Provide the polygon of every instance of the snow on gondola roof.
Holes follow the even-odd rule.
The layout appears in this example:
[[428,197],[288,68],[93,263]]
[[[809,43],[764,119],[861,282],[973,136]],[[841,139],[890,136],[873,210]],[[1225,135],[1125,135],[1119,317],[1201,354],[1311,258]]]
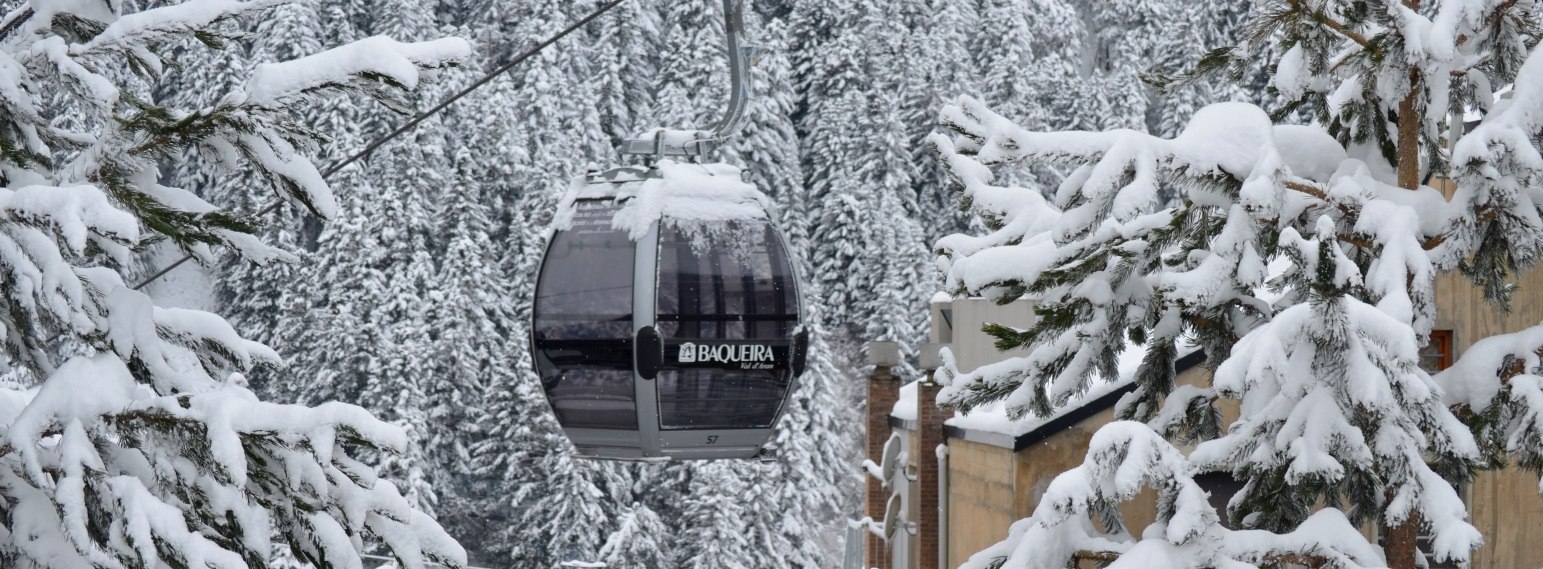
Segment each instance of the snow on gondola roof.
[[651,170],[638,169],[635,176],[621,176],[616,180],[599,180],[589,177],[577,178],[562,198],[552,226],[556,231],[571,228],[577,201],[591,199],[615,199],[623,204],[612,220],[613,228],[627,232],[631,238],[638,239],[646,235],[654,223],[663,219],[686,226],[701,226],[748,220],[766,220],[772,203],[768,197],[743,179],[740,168],[722,163],[706,164],[685,163],[664,160]]

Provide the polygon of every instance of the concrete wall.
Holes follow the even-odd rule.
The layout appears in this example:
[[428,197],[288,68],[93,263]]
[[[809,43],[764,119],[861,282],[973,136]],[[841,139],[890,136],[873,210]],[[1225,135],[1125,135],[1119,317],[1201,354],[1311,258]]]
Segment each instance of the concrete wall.
[[960,370],[968,372],[982,365],[999,361],[1006,358],[1025,354],[1020,350],[1000,352],[994,348],[994,339],[980,330],[987,324],[1000,324],[1020,328],[1029,328],[1035,321],[1034,309],[1036,305],[1033,301],[1021,299],[1003,306],[986,299],[957,299],[950,302],[933,304],[932,320],[933,324],[932,337],[933,342],[950,344]]
[[[1475,554],[1473,567],[1477,569],[1543,568],[1543,544],[1538,541],[1543,534],[1543,496],[1539,495],[1538,475],[1516,468],[1482,473],[1467,490],[1471,520],[1485,537],[1485,544]],[[1495,334],[1513,332],[1543,323],[1543,271],[1534,270],[1521,278],[1511,300],[1511,312],[1505,313],[1482,299],[1482,292],[1459,274],[1450,273],[1439,276],[1436,283],[1437,315],[1434,329],[1451,330],[1454,355],[1458,357],[1476,341]]]
[[949,441],[948,560],[949,567],[957,567],[975,553],[1006,538],[1009,526],[1022,517],[1015,507],[1015,457],[1011,449],[955,439]]
[[[975,553],[1006,538],[1010,523],[1031,516],[1054,477],[1083,463],[1092,436],[1099,427],[1113,420],[1113,409],[1108,409],[1017,452],[1007,448],[957,439],[949,440],[948,563],[956,567]],[[1126,522],[1136,534],[1156,518],[1155,494],[1148,492],[1121,507]],[[1196,368],[1180,375],[1178,381],[1182,383],[1208,382],[1206,370]]]

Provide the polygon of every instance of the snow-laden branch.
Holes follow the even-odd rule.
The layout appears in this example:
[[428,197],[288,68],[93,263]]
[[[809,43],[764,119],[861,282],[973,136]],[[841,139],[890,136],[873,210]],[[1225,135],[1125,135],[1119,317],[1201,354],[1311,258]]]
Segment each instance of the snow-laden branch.
[[[1010,567],[1016,569],[1060,569],[1079,559],[1110,562],[1109,568],[1168,567],[1181,568],[1254,567],[1270,562],[1304,562],[1317,566],[1352,568],[1385,567],[1378,548],[1367,541],[1339,510],[1328,508],[1315,513],[1292,532],[1279,534],[1260,530],[1233,530],[1223,526],[1206,493],[1191,477],[1192,468],[1181,452],[1144,424],[1116,421],[1100,428],[1093,436],[1084,463],[1054,478],[1031,517],[1014,523],[1006,540],[973,555],[961,568]],[[1148,488],[1156,491],[1162,516],[1135,538],[1124,532],[1099,531],[1091,520],[1093,516],[1118,515],[1117,504],[1129,501]]]
[[[21,567],[256,567],[269,565],[276,548],[302,562],[363,569],[359,552],[371,542],[385,547],[406,568],[465,564],[465,553],[437,524],[357,457],[364,453],[388,456],[409,450],[408,434],[352,405],[332,403],[311,407],[260,402],[244,385],[243,374],[257,367],[280,367],[281,357],[209,312],[161,307],[125,283],[124,274],[144,247],[164,239],[201,256],[222,245],[259,262],[288,256],[254,237],[255,225],[181,188],[161,185],[161,168],[199,150],[212,158],[210,175],[254,174],[296,203],[323,214],[335,210],[332,195],[309,157],[321,134],[293,121],[289,106],[311,102],[316,84],[374,93],[417,86],[419,68],[443,66],[468,52],[464,41],[401,45],[381,39],[355,47],[339,66],[297,64],[275,68],[298,82],[272,84],[270,107],[234,96],[206,109],[174,109],[132,97],[123,82],[158,72],[156,49],[219,33],[213,28],[275,1],[199,0],[118,16],[118,2],[34,2],[35,15],[13,14],[29,30],[0,40],[0,125],[7,134],[0,202],[0,345],[8,368],[37,382],[34,390],[0,389],[0,500],[8,513],[0,523],[0,557]],[[370,78],[378,84],[367,89],[356,83]]]
[[[1434,275],[1452,253],[1451,228],[1464,214],[1432,187],[1411,191],[1392,185],[1373,165],[1354,158],[1319,128],[1275,126],[1260,109],[1236,103],[1200,109],[1184,132],[1171,140],[1134,133],[1066,133],[1059,148],[1056,133],[1028,133],[967,98],[943,115],[954,136],[932,138],[969,205],[993,223],[984,237],[951,236],[939,242],[952,293],[1006,299],[1033,294],[1039,301],[1038,320],[1029,330],[987,327],[1001,347],[1027,348],[1027,354],[964,373],[946,365],[944,400],[964,408],[1000,401],[1013,416],[1050,413],[1087,391],[1093,377],[1115,377],[1115,360],[1124,349],[1145,349],[1134,392],[1122,400],[1117,413],[1171,433],[1217,433],[1215,399],[1237,399],[1245,411],[1221,438],[1200,445],[1192,459],[1199,470],[1228,471],[1250,483],[1233,503],[1256,526],[1291,532],[1308,521],[1314,504],[1347,502],[1391,525],[1417,519],[1435,535],[1436,557],[1463,560],[1481,541],[1455,492],[1427,462],[1474,465],[1482,459],[1478,443],[1442,400],[1441,388],[1419,367],[1419,348],[1434,321]],[[1049,202],[1015,196],[1032,190],[995,186],[990,163],[1070,161],[1077,166]],[[1214,388],[1175,392],[1176,345],[1186,337],[1199,344],[1217,365]],[[1086,538],[1071,526],[1048,522],[1024,535],[1025,551]],[[1206,551],[1170,536],[1165,545],[1146,545],[1153,554],[1208,559]],[[1181,188],[1185,201],[1168,209],[1155,209],[1155,189],[1165,183]],[[1280,504],[1284,485],[1298,503]]]
[[[1025,330],[987,326],[999,347],[1027,354],[967,373],[945,368],[943,400],[965,409],[1000,402],[1012,416],[1052,413],[1087,391],[1092,377],[1112,377],[1119,352],[1142,349],[1145,356],[1116,412],[1180,439],[1203,441],[1189,458],[1200,471],[1228,471],[1246,484],[1229,505],[1239,523],[1284,534],[1301,529],[1324,504],[1348,504],[1357,524],[1375,520],[1389,534],[1394,566],[1414,566],[1416,535],[1431,535],[1435,558],[1464,561],[1482,541],[1453,489],[1479,468],[1509,459],[1543,470],[1543,383],[1534,331],[1474,346],[1475,354],[1434,379],[1419,367],[1435,318],[1435,276],[1459,269],[1503,305],[1513,279],[1543,256],[1543,154],[1537,145],[1543,126],[1543,58],[1537,52],[1537,5],[1507,0],[1433,0],[1422,10],[1400,1],[1263,0],[1250,24],[1252,43],[1208,57],[1186,81],[1219,71],[1240,77],[1255,71],[1255,53],[1274,53],[1272,84],[1286,100],[1276,116],[1309,115],[1314,126],[1277,126],[1263,110],[1237,103],[1207,106],[1172,140],[1129,131],[1030,133],[969,98],[941,111],[942,132],[930,138],[968,207],[990,232],[938,241],[950,294],[1008,300],[1030,295],[1038,301],[1036,324]],[[1035,190],[998,186],[992,169],[1047,165],[1070,172],[1048,201],[1021,197]],[[1484,117],[1452,147],[1450,168],[1458,189],[1450,199],[1420,181],[1443,163],[1450,115]],[[1179,342],[1197,344],[1215,371],[1212,385],[1179,386],[1174,368]],[[1008,566],[1039,548],[1061,552],[1081,535],[1054,523],[1014,534],[1023,540]],[[1145,552],[1206,566],[1208,557],[1171,536]],[[1239,401],[1242,416],[1225,428],[1218,424],[1220,398]],[[1087,554],[1117,564],[1136,558],[1117,548]],[[1513,93],[1508,100],[1493,95],[1508,84]],[[1179,199],[1157,204],[1165,190]]]
[[316,54],[285,62],[259,65],[246,85],[246,101],[261,107],[277,107],[317,90],[342,87],[346,82],[360,80],[387,82],[398,88],[411,90],[417,88],[421,70],[437,68],[462,62],[471,56],[471,45],[463,39],[454,37],[406,44],[384,36],[374,36]]

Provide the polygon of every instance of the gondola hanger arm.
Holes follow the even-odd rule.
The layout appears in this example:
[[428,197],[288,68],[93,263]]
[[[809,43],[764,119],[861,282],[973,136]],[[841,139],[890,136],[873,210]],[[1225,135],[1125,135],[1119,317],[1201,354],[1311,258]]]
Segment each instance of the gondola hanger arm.
[[749,101],[753,93],[749,72],[752,47],[743,44],[744,22],[744,0],[723,0],[725,37],[730,77],[729,101],[723,117],[708,130],[693,130],[655,129],[638,138],[626,140],[619,151],[624,155],[644,156],[656,159],[679,157],[698,159],[715,152],[742,124]]

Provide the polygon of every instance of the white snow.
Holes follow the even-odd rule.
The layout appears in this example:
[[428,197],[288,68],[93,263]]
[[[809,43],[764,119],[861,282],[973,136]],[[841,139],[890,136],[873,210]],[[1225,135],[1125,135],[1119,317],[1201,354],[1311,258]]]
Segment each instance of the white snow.
[[1345,150],[1337,141],[1321,128],[1298,125],[1276,125],[1274,129],[1274,143],[1286,166],[1293,175],[1317,182],[1327,182],[1337,169],[1347,158]]
[[[1110,379],[1095,378],[1086,392],[1072,399],[1053,414],[1041,417],[1031,415],[1016,419],[1011,418],[1004,403],[1000,402],[984,405],[967,412],[955,411],[953,416],[945,420],[945,424],[964,429],[1016,437],[1023,435],[1079,409],[1086,403],[1130,385],[1144,355],[1144,348],[1131,344],[1121,352],[1119,363],[1119,377]],[[913,382],[900,387],[898,399],[891,411],[891,416],[902,420],[917,421],[917,384]],[[1181,358],[1199,349],[1190,345],[1180,352]]]
[[1270,83],[1279,90],[1283,98],[1287,100],[1294,100],[1302,96],[1307,90],[1310,77],[1304,73],[1306,65],[1305,58],[1305,53],[1301,45],[1295,45],[1285,53],[1277,65],[1276,72]]
[[368,74],[383,76],[409,89],[417,88],[420,77],[420,69],[438,67],[469,58],[472,52],[470,44],[466,40],[454,37],[422,42],[405,43],[383,36],[374,36],[316,54],[290,61],[259,65],[247,83],[247,101],[264,107],[276,107],[311,90],[335,84],[348,78]]
[[1445,401],[1451,405],[1466,405],[1476,411],[1488,409],[1502,388],[1501,375],[1507,362],[1514,362],[1518,370],[1530,373],[1543,365],[1538,353],[1543,347],[1543,323],[1514,333],[1491,336],[1477,341],[1467,348],[1451,366],[1434,376],[1434,380],[1445,389]]
[[696,164],[664,160],[643,180],[614,183],[604,182],[588,183],[582,178],[576,179],[563,198],[553,222],[553,229],[563,230],[571,226],[574,212],[573,205],[578,199],[615,199],[623,204],[612,220],[613,228],[627,232],[632,239],[641,239],[660,221],[665,220],[685,229],[708,229],[738,221],[763,221],[769,219],[770,199],[744,179],[738,168],[727,164]]
[[1197,111],[1183,132],[1167,145],[1170,152],[1180,161],[1200,169],[1217,168],[1240,179],[1249,177],[1265,154],[1274,147],[1274,124],[1263,110],[1256,106],[1244,103],[1220,103],[1207,106]]

